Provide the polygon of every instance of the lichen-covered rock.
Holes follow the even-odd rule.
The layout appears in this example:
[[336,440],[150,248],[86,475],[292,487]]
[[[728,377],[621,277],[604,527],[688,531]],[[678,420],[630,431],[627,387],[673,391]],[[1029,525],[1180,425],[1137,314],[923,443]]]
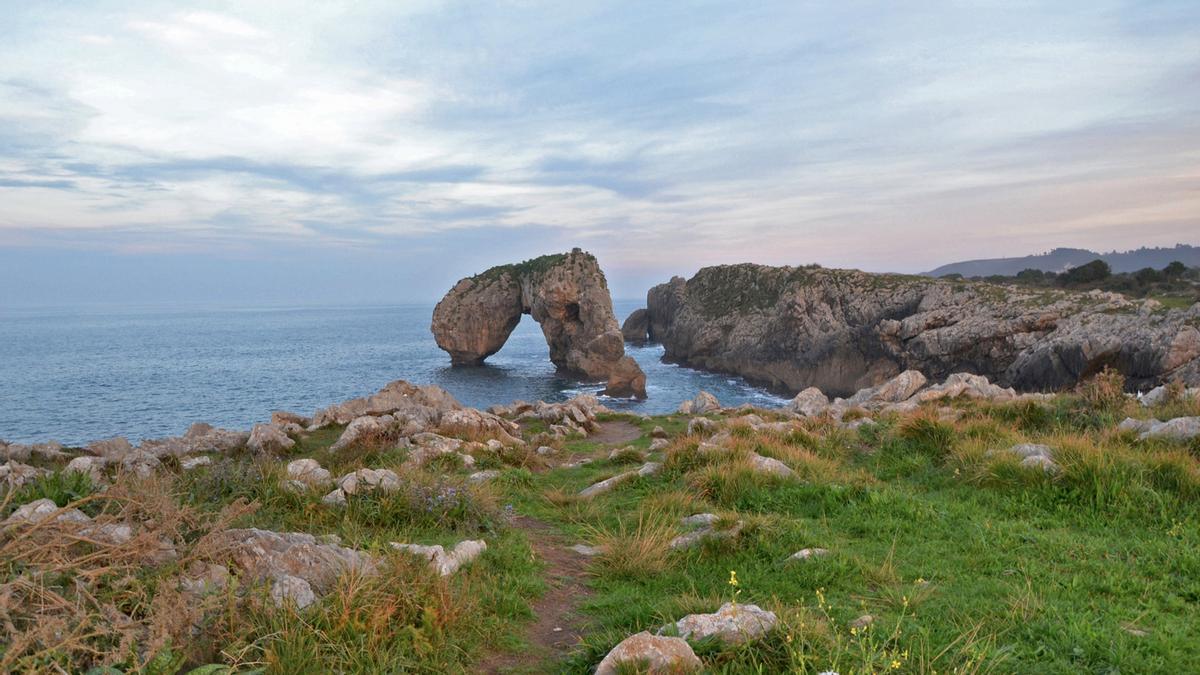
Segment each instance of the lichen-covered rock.
[[943,383],[931,386],[915,394],[914,399],[919,402],[923,402],[944,399],[952,399],[962,396],[975,399],[998,400],[1009,400],[1016,397],[1016,393],[1013,389],[1001,387],[990,382],[987,377],[968,373],[953,373]]
[[297,609],[303,609],[316,602],[316,596],[310,584],[305,579],[290,575],[281,575],[272,581],[270,592],[271,597],[276,606],[283,607],[291,604]]
[[741,644],[758,639],[775,628],[778,622],[776,615],[753,604],[725,603],[715,613],[688,615],[672,625],[665,626],[659,633],[675,633],[681,638],[699,641],[711,638],[715,638],[727,644]]
[[656,636],[644,631],[627,638],[609,652],[597,667],[596,675],[616,675],[621,672],[636,672],[651,675],[673,675],[700,671],[703,665],[686,640],[676,637]]
[[[606,280],[594,257],[577,249],[568,254],[545,256],[519,264],[494,267],[478,275],[460,280],[435,307],[431,329],[439,347],[450,354],[452,362],[458,365],[477,365],[501,349],[523,314],[529,314],[541,327],[549,348],[551,361],[562,370],[588,378],[609,380],[609,395],[645,397],[644,374],[640,379],[632,374],[636,364],[624,361],[624,342],[614,314]],[[619,378],[611,380],[615,369]]]
[[439,434],[474,440],[496,440],[505,445],[521,445],[520,430],[517,425],[496,415],[474,409],[466,409],[447,411],[441,417],[437,430]]
[[734,374],[794,392],[813,385],[833,396],[847,396],[910,369],[939,380],[958,372],[973,372],[1000,386],[1025,391],[1061,391],[1109,364],[1127,376],[1129,386],[1144,389],[1172,379],[1200,387],[1200,304],[1184,309],[1142,312],[1144,305],[1115,294],[1074,292],[815,268],[772,267],[747,264],[703,268],[688,281],[677,277],[648,292],[649,336],[664,345],[666,361]]
[[90,521],[89,517],[80,510],[73,508],[60,510],[55,502],[47,498],[42,498],[23,505],[18,508],[2,523],[7,526],[18,524],[37,524],[54,515],[56,522],[69,523],[85,523]]

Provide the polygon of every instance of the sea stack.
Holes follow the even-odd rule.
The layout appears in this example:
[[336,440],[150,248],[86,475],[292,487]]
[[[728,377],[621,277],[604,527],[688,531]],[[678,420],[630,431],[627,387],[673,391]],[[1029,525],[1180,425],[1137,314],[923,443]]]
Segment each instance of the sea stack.
[[528,314],[540,325],[547,342],[551,361],[563,372],[586,378],[607,380],[606,394],[645,398],[645,376],[635,361],[624,353],[624,340],[614,313],[606,279],[594,256],[577,248],[568,253],[543,256],[517,264],[501,265],[459,281],[435,307],[431,329],[439,347],[448,353],[454,365],[478,365],[501,349],[523,314]]

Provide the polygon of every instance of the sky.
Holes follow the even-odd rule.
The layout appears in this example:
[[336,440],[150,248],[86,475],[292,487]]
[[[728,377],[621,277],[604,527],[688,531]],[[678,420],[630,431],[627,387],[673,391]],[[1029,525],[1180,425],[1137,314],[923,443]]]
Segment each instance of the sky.
[[616,298],[640,298],[651,285],[711,264],[751,262],[918,272],[955,260],[1037,253],[1060,245],[1110,250],[1200,241],[1200,4],[1193,0],[1101,0],[909,2],[449,2],[417,1],[310,2],[0,1],[0,306],[90,303],[342,304],[434,301],[458,279],[491,266],[579,246],[598,255]]

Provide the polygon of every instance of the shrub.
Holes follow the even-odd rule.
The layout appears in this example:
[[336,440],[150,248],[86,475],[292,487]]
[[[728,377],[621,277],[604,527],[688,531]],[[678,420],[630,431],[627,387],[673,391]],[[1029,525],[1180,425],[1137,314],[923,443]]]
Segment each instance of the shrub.
[[1125,391],[1126,379],[1124,375],[1116,369],[1106,366],[1103,370],[1080,384],[1077,388],[1077,392],[1086,405],[1095,410],[1106,412],[1114,411],[1124,406],[1126,402]]

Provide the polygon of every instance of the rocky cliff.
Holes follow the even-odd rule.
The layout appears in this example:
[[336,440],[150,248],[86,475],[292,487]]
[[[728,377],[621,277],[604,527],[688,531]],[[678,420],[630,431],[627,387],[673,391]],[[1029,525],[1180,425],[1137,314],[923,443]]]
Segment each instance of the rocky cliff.
[[1028,392],[1066,388],[1109,365],[1125,373],[1131,386],[1146,388],[1172,378],[1200,385],[1200,307],[1166,310],[1153,300],[1133,302],[1117,294],[1097,292],[1032,291],[988,284],[818,268],[774,267],[744,264],[704,268],[688,281],[678,277],[648,292],[649,336],[664,345],[666,359],[695,367],[736,374],[792,393],[813,385],[833,395],[848,395],[912,368],[939,380],[959,371],[986,375],[990,380]]
[[563,371],[587,378],[607,380],[609,395],[645,397],[645,376],[632,358],[625,355],[622,335],[614,314],[606,280],[595,258],[586,252],[575,249],[567,254],[545,256],[518,264],[498,266],[458,282],[436,306],[431,327],[439,347],[448,352],[455,365],[478,365],[501,348],[524,314],[530,315],[540,326],[548,344],[551,361]]

